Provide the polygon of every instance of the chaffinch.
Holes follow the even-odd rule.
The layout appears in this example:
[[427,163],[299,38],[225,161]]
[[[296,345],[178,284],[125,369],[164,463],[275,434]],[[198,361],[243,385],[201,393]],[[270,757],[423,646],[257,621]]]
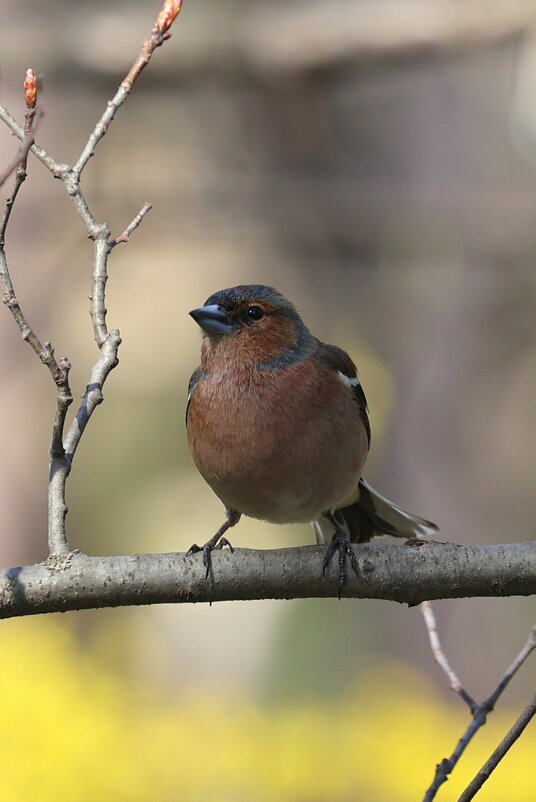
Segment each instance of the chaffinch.
[[207,578],[211,570],[211,550],[231,545],[224,535],[244,515],[278,524],[312,522],[318,543],[331,538],[323,562],[324,576],[336,551],[339,558],[339,593],[346,580],[346,559],[359,576],[358,565],[351,542],[363,542],[378,534],[421,538],[438,530],[434,524],[402,510],[376,492],[361,476],[370,446],[370,430],[366,399],[353,362],[343,349],[319,341],[309,332],[292,303],[270,286],[246,285],[222,290],[209,297],[204,306],[189,313],[203,330],[201,363],[190,379],[186,418],[189,445],[198,470],[226,507],[226,521],[202,548],[193,543],[187,555],[202,551]]

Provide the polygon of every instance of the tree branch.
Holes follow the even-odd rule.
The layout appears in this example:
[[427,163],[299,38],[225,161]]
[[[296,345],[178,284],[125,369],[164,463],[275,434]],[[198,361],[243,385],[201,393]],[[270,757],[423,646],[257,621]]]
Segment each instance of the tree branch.
[[521,735],[536,713],[536,694],[504,738],[459,798],[458,802],[470,802],[514,743]]
[[96,146],[105,134],[117,111],[127,98],[131,91],[134,83],[149,62],[155,49],[163,44],[171,35],[168,30],[181,9],[183,0],[166,0],[149,35],[144,42],[137,58],[126,76],[123,80],[112,100],[108,102],[105,110],[88,139],[77,162],[72,169],[77,179],[91,156],[93,156]]
[[[325,548],[320,545],[286,549],[221,551],[213,553],[214,581],[205,580],[205,570],[199,554],[188,558],[182,553],[95,557],[74,552],[50,559],[44,563],[0,571],[0,618],[70,610],[144,604],[325,597],[337,598],[338,592],[338,576],[335,570],[326,580],[322,575],[322,564]],[[355,548],[362,577],[349,576],[343,595],[347,597],[391,600],[415,605],[428,598],[527,595],[536,593],[536,545],[532,543],[488,546],[460,546],[452,544],[430,544],[418,548],[382,543],[358,544]]]
[[468,706],[472,713],[478,706],[476,702],[464,689],[461,682],[453,668],[451,666],[442,648],[438,633],[434,610],[430,601],[424,601],[421,605],[421,611],[425,620],[429,637],[431,649],[435,660],[445,673],[448,679],[451,688]]
[[108,243],[109,250],[111,250],[119,244],[128,242],[131,234],[141,223],[146,214],[151,210],[152,206],[150,203],[145,203],[138,213],[128,225],[122,233]]
[[[43,363],[48,366],[57,387],[57,398],[49,458],[48,511],[48,539],[50,555],[56,557],[69,554],[70,548],[65,531],[66,507],[66,482],[71,470],[73,458],[80,439],[95,408],[102,400],[102,387],[107,377],[118,361],[117,354],[121,340],[117,329],[109,332],[106,321],[106,285],[108,278],[108,256],[113,247],[120,242],[127,242],[131,233],[141,222],[151,207],[147,203],[118,238],[109,243],[110,229],[106,223],[99,223],[91,211],[81,189],[81,174],[99,142],[105,134],[117,111],[127,98],[135,81],[149,61],[155,49],[170,37],[169,29],[181,9],[183,0],[165,0],[151,30],[130,70],[91,133],[74,167],[56,162],[48,153],[34,143],[37,92],[37,77],[32,69],[27,71],[24,86],[25,99],[27,108],[25,129],[21,128],[5,108],[0,107],[0,118],[22,142],[14,162],[16,169],[16,181],[0,224],[0,286],[3,290],[3,302],[10,308],[24,339],[28,341]],[[26,163],[30,150],[61,181],[94,245],[91,302],[91,317],[95,339],[100,351],[82,402],[63,443],[63,435],[67,410],[72,401],[69,379],[70,362],[65,358],[57,364],[51,343],[41,344],[23,314],[12,284],[4,248],[5,233],[16,196],[26,176]],[[14,169],[12,162],[3,173],[7,177]]]
[[[47,169],[51,172],[53,176],[59,178],[62,172],[69,167],[58,162],[39,145],[35,143],[31,145],[30,150]],[[23,140],[25,136],[24,130],[17,122],[5,107],[0,105],[0,118],[17,138]]]
[[[506,671],[501,680],[491,695],[483,702],[479,704],[465,691],[443,652],[437,634],[433,610],[429,602],[424,602],[421,606],[426,622],[435,658],[447,675],[452,688],[471,709],[472,719],[465,732],[458,742],[454,751],[450,757],[442,760],[436,767],[434,778],[425,795],[423,802],[432,802],[442,784],[446,781],[477,731],[486,724],[487,716],[493,709],[498,699],[512,678],[536,646],[536,624],[532,627],[526,642],[515,659]],[[479,789],[475,786],[474,794]]]
[[25,173],[28,155],[30,149],[34,143],[34,136],[40,114],[40,109],[34,107],[26,111],[26,120],[23,138],[15,156],[0,175],[0,187],[3,185],[12,172],[19,168],[21,172],[21,177],[19,182],[11,196],[10,202],[7,206],[7,219],[4,219],[2,226],[3,230],[2,235],[3,236],[11,211],[12,206],[21,183],[25,180],[26,174]]
[[96,407],[103,401],[102,388],[110,372],[118,363],[117,353],[121,340],[119,331],[115,328],[109,334],[99,353],[99,358],[92,370],[87,388],[75,417],[65,437],[64,446],[67,459],[71,463],[87,424]]

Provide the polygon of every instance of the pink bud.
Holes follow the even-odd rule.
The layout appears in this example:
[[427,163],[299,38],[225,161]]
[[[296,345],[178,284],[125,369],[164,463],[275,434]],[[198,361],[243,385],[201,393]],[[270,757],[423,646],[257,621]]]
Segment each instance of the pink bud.
[[26,71],[24,83],[24,96],[26,105],[28,109],[33,109],[36,105],[38,86],[37,76],[31,68]]
[[156,27],[164,34],[171,26],[173,22],[178,15],[181,9],[183,0],[165,0],[165,1],[159,14],[156,21]]

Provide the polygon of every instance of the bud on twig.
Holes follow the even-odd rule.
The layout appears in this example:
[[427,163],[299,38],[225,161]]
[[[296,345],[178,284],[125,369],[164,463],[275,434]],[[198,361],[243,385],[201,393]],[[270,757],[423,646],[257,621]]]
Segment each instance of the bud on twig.
[[164,34],[170,28],[173,22],[178,15],[181,9],[183,0],[165,0],[156,21],[156,28]]
[[26,72],[24,83],[24,96],[26,105],[29,110],[35,108],[37,98],[38,82],[37,76],[30,67]]

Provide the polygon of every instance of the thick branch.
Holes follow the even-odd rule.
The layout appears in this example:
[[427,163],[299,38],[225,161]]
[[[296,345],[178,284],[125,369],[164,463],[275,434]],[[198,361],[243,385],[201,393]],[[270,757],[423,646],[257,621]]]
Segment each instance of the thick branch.
[[[325,549],[320,546],[260,551],[240,549],[213,553],[214,582],[205,579],[205,572],[200,555],[187,558],[184,554],[154,554],[108,557],[92,557],[77,553],[71,553],[34,566],[10,569],[0,573],[0,618],[90,608],[177,602],[205,602],[275,598],[282,599],[338,596],[338,576],[335,570],[328,579],[323,579],[321,567]],[[372,543],[355,546],[362,577],[349,576],[343,595],[348,597],[392,600],[414,605],[431,598],[525,595],[536,593],[536,543],[487,546],[460,546],[448,544],[431,544],[417,548],[381,543]]]

